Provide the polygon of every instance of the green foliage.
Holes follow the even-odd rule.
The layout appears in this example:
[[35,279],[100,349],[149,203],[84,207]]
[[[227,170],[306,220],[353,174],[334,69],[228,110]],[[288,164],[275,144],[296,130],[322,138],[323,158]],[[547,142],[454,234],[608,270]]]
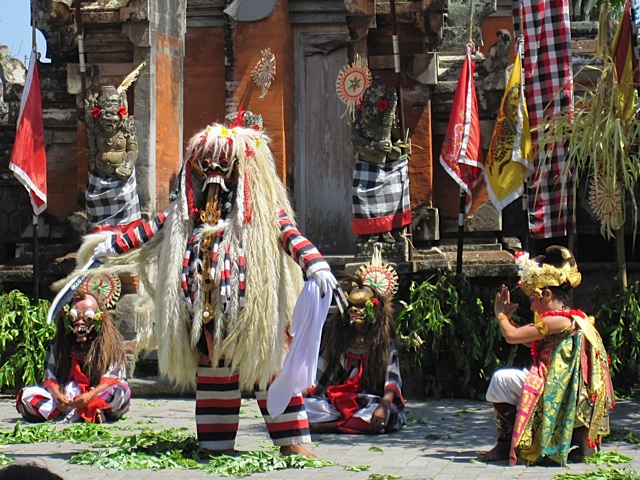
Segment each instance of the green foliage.
[[4,466],[13,463],[14,459],[14,458],[8,456],[2,453],[0,453],[0,466]]
[[46,317],[50,303],[45,300],[40,300],[37,306],[32,305],[28,297],[17,290],[0,295],[0,388],[16,388],[41,382],[44,370],[44,360],[48,343],[52,340],[55,333],[55,325],[46,325]]
[[553,476],[551,480],[637,480],[640,478],[635,470],[634,470],[629,467],[622,469],[616,467],[608,468],[599,467],[598,471],[579,473],[564,473]]
[[83,423],[73,424],[63,429],[59,430],[54,423],[50,422],[23,425],[21,422],[17,422],[12,431],[0,431],[0,445],[15,444],[50,442],[70,442],[74,443],[102,441],[112,441],[117,438],[121,438],[118,434],[113,434],[109,428],[103,425],[91,423]]
[[616,391],[624,395],[632,395],[639,385],[640,379],[640,281],[636,281],[624,291],[620,291],[619,282],[614,282],[614,292],[604,292],[596,288],[593,295],[595,305],[599,306],[599,310],[595,311],[596,326],[600,332],[610,357],[612,378]]
[[599,451],[593,455],[585,457],[584,462],[588,464],[592,464],[598,466],[606,465],[611,466],[615,464],[624,463],[628,463],[632,460],[631,458],[613,451]]
[[223,455],[211,458],[208,464],[202,467],[203,472],[225,476],[245,477],[256,473],[265,472],[290,468],[320,468],[332,465],[334,463],[319,459],[307,457],[299,454],[288,456],[284,456],[272,451],[250,451],[236,457]]
[[244,477],[256,473],[291,468],[318,468],[334,464],[323,460],[306,457],[302,455],[284,456],[272,451],[251,451],[236,457],[224,455],[213,457],[204,465],[197,463],[204,458],[195,437],[186,433],[183,429],[175,429],[159,430],[143,429],[141,433],[127,436],[115,435],[107,442],[82,453],[75,455],[70,459],[70,463],[84,465],[102,469],[125,470],[150,469],[199,469],[206,473],[228,476]]
[[[415,282],[410,286],[410,303],[398,316],[396,326],[398,335],[405,343],[406,352],[403,356],[403,370],[424,372],[424,393],[426,397],[450,396],[468,398],[483,398],[490,376],[497,367],[516,364],[527,365],[528,349],[508,345],[504,341],[494,314],[493,305],[498,288],[475,287],[466,276],[446,272],[419,284]],[[516,289],[512,295],[512,301],[526,307],[528,302],[522,292]]]
[[[414,380],[424,381],[424,396],[429,397],[450,396],[460,398],[483,398],[490,377],[496,369],[506,366],[527,366],[530,361],[530,352],[524,346],[510,346],[504,341],[494,315],[493,304],[498,287],[474,286],[468,277],[447,272],[418,284],[414,282],[410,288],[410,302],[399,314],[396,325],[398,335],[405,345],[403,357],[403,373],[421,372],[422,377]],[[609,354],[614,387],[619,395],[633,396],[640,385],[640,280],[622,291],[617,281],[607,285],[611,290],[594,289],[592,297],[596,324]],[[532,321],[528,299],[510,279],[511,301],[520,305],[514,320],[523,325]]]

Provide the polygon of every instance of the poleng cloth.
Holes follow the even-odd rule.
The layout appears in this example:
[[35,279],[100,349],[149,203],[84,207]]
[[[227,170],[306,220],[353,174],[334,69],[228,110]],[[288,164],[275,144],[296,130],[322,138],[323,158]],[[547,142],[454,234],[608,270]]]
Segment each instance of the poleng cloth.
[[90,171],[85,195],[88,220],[92,228],[108,226],[126,226],[141,219],[139,200],[137,192],[136,174],[135,169],[127,180],[123,180],[117,177],[108,175],[95,175]]
[[393,162],[378,164],[360,161],[355,161],[352,189],[353,211],[352,229],[355,235],[368,235],[386,232],[403,227],[411,223],[411,214],[409,190],[408,162],[407,158]]
[[[514,28],[517,37],[524,35],[525,40],[524,63],[524,77],[525,93],[531,129],[532,145],[538,145],[538,127],[542,126],[546,117],[568,111],[573,106],[573,83],[571,39],[569,9],[569,0],[524,0],[513,2]],[[535,159],[535,170],[528,188],[529,231],[534,239],[547,238],[575,233],[576,225],[573,192],[574,175],[566,172],[566,148],[564,142],[556,142],[548,153],[549,158],[543,158],[547,153],[538,151]],[[519,7],[522,2],[524,32],[520,32]]]

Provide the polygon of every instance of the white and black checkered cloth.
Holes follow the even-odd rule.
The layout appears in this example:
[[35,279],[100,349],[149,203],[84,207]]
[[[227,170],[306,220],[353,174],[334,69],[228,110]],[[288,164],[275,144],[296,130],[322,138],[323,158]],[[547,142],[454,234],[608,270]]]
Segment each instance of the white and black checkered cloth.
[[141,217],[135,172],[135,168],[133,174],[125,181],[113,176],[97,176],[90,172],[85,196],[88,221],[92,227],[101,226],[110,226],[127,225],[142,218]]
[[[525,94],[529,116],[533,146],[538,144],[538,126],[543,123],[545,117],[567,111],[573,104],[573,79],[569,0],[513,0],[513,12],[516,37],[520,35],[519,6],[523,5],[524,47],[524,72]],[[529,209],[529,230],[533,238],[547,238],[575,233],[576,228],[573,195],[573,175],[566,175],[566,147],[559,141],[544,164],[540,160],[541,151],[535,158],[535,170],[528,187]]]
[[356,235],[363,235],[387,232],[407,225],[411,222],[409,187],[408,160],[404,159],[394,162],[379,164],[360,161],[355,162],[352,190],[353,210],[353,230]]

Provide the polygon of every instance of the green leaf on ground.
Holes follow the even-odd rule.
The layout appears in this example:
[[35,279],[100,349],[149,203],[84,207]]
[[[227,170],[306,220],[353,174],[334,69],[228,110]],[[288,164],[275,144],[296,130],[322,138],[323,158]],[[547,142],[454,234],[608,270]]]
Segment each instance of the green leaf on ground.
[[346,465],[345,470],[350,471],[360,472],[369,470],[371,466],[367,464],[363,464],[361,465],[347,466]]

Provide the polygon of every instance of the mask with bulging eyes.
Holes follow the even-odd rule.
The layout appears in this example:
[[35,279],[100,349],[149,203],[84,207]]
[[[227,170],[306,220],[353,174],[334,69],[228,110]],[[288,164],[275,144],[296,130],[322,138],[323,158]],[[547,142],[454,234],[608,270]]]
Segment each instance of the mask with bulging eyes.
[[79,303],[71,308],[67,306],[64,310],[65,318],[64,317],[65,332],[72,333],[76,336],[76,341],[80,343],[86,342],[90,334],[94,331],[97,333],[101,330],[103,319],[103,311],[99,308],[80,308]]

